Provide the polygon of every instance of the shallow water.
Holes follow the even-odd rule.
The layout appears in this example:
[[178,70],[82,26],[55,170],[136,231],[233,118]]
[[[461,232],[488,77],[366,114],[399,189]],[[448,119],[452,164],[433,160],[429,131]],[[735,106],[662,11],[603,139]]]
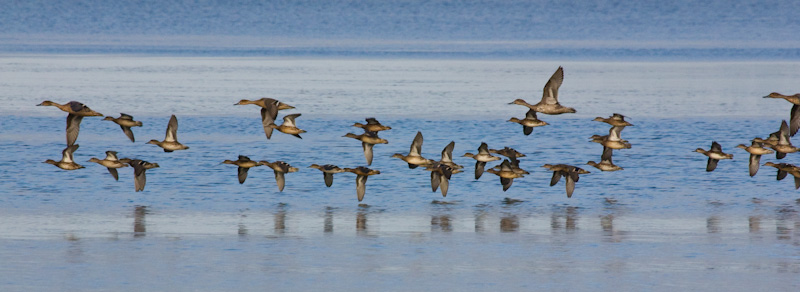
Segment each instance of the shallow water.
[[[785,101],[760,98],[771,91],[793,93],[800,62],[547,62],[536,61],[128,57],[124,56],[7,56],[0,58],[0,151],[0,190],[0,280],[5,290],[307,290],[365,288],[371,290],[416,290],[436,288],[467,290],[686,290],[796,290],[800,284],[800,223],[798,195],[791,180],[775,181],[775,170],[764,166],[753,179],[747,175],[747,153],[733,146],[776,131],[782,119],[788,119],[790,106]],[[145,124],[133,130],[138,142],[130,143],[116,124],[96,118],[84,118],[75,159],[87,168],[65,172],[41,161],[59,158],[64,145],[64,114],[55,108],[33,106],[48,98],[60,103],[76,99],[105,114],[129,113]],[[336,174],[333,187],[325,188],[320,171],[305,168],[312,163],[351,167],[365,164],[360,142],[340,136],[358,129],[349,126],[371,115],[394,129],[380,134],[391,143],[376,146],[373,167],[383,173],[369,178],[364,202],[357,202],[353,174]],[[545,81],[559,65],[565,67],[566,77],[560,92],[561,104],[577,108],[578,114],[539,117],[551,124],[524,136],[519,125],[506,122],[509,117],[525,115],[525,108],[507,103],[519,97],[536,102]],[[456,161],[467,170],[453,176],[447,198],[431,191],[429,174],[390,157],[394,153],[405,153],[417,130],[424,134],[423,155],[436,159],[445,145],[454,140]],[[487,173],[477,181],[472,178],[473,160],[459,156],[476,150],[482,141],[497,149],[507,145],[527,154],[520,165],[532,172],[504,193],[496,176]],[[298,126],[308,131],[301,140],[275,131],[272,140],[265,139],[256,106],[232,106],[241,98],[252,99],[267,95],[296,106]],[[614,162],[626,170],[604,174],[584,163],[598,159],[603,147],[587,141],[592,134],[607,134],[608,126],[590,119],[616,112],[628,115],[635,126],[622,131],[634,148],[614,152]],[[114,181],[103,167],[85,161],[107,150],[161,164],[148,172],[146,191],[134,193],[132,169],[120,169],[120,181]],[[284,160],[302,170],[286,175],[286,190],[278,192],[270,168],[253,168],[244,184],[237,183],[235,167],[219,163],[242,154],[257,160]],[[582,164],[593,173],[582,175],[572,199],[565,198],[564,182],[548,188],[550,174],[541,165],[547,163]],[[162,139],[170,113],[179,118],[178,138],[191,149],[167,154],[145,140]],[[715,172],[705,172],[706,157],[692,150],[708,148],[714,139],[736,159],[721,162]],[[798,158],[791,154],[784,161],[796,164]],[[775,161],[774,156],[764,156],[761,162]]]

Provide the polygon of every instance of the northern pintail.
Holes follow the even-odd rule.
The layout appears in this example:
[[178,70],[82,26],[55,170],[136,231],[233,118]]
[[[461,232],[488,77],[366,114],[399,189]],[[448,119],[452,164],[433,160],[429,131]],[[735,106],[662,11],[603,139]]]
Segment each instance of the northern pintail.
[[626,116],[616,113],[613,114],[613,115],[608,118],[596,117],[593,121],[603,122],[609,124],[613,126],[619,126],[623,127],[628,126],[633,126],[632,124],[624,120]]
[[251,160],[249,157],[243,155],[239,155],[237,160],[224,160],[221,164],[230,164],[238,166],[238,170],[237,174],[239,183],[242,184],[244,183],[247,177],[249,169],[253,167],[256,167],[261,165],[259,162]]
[[75,144],[68,146],[62,150],[62,159],[59,161],[55,161],[48,158],[44,163],[52,164],[62,169],[67,170],[74,170],[79,169],[84,167],[74,162],[73,155],[75,151],[79,148],[79,144]]
[[135,160],[130,160],[129,164],[134,170],[134,178],[135,190],[136,192],[143,191],[145,187],[146,183],[146,170],[161,167],[156,163],[152,163],[137,159],[133,159]]
[[482,142],[478,149],[478,154],[466,153],[462,157],[468,157],[472,158],[476,160],[475,169],[475,180],[479,179],[483,174],[486,163],[493,161],[500,160],[501,158],[492,155],[489,151],[488,145],[484,142]]
[[355,127],[361,128],[367,131],[372,132],[376,132],[393,129],[391,127],[382,125],[378,120],[373,117],[370,117],[365,119],[367,123],[366,124],[356,123],[352,125]]
[[412,141],[408,155],[403,155],[400,153],[393,154],[391,158],[397,158],[402,160],[408,163],[408,167],[411,169],[417,168],[419,166],[427,166],[431,164],[436,161],[425,158],[421,156],[421,149],[423,142],[423,138],[422,133],[418,131],[413,141]]
[[367,165],[371,165],[373,158],[373,146],[376,144],[388,144],[387,140],[379,137],[377,133],[378,132],[366,131],[362,134],[358,135],[352,133],[348,133],[342,137],[352,138],[362,142],[362,146],[364,153],[365,158],[367,162]]
[[790,114],[790,126],[789,135],[793,136],[797,133],[800,128],[800,93],[792,95],[785,95],[775,92],[763,97],[765,98],[779,98],[784,99],[789,102],[793,104]]
[[519,119],[515,117],[510,118],[507,122],[512,122],[517,123],[523,126],[523,131],[524,135],[530,135],[532,132],[534,127],[537,127],[549,125],[548,123],[540,120],[537,117],[536,111],[529,109],[524,119]]
[[136,142],[135,141],[134,135],[130,127],[141,127],[143,122],[133,120],[133,117],[124,113],[121,113],[119,118],[114,118],[110,116],[105,116],[104,120],[112,121],[120,126],[124,133],[132,142]]
[[453,162],[452,157],[455,143],[456,142],[452,141],[444,148],[443,148],[440,161],[437,162],[448,166],[453,169],[451,170],[453,173],[457,173],[464,167]]
[[749,174],[752,178],[756,174],[759,168],[760,164],[760,160],[762,155],[769,154],[773,153],[773,151],[763,147],[763,144],[755,141],[753,141],[750,147],[743,144],[738,145],[735,147],[743,149],[749,153],[750,153],[749,162]]
[[763,165],[767,166],[771,166],[777,168],[777,180],[781,180],[785,178],[788,174],[792,174],[794,178],[795,186],[796,189],[800,188],[800,168],[792,164],[784,163],[778,163],[768,162]]
[[612,149],[610,148],[604,147],[603,155],[602,153],[601,158],[601,162],[599,163],[592,161],[588,161],[587,164],[596,168],[602,171],[616,171],[623,170],[623,168],[614,164],[612,160]]
[[112,176],[116,180],[118,180],[118,173],[117,168],[127,167],[128,165],[121,161],[117,157],[117,151],[106,151],[106,157],[102,160],[93,157],[87,162],[94,162],[106,167],[108,171]]
[[432,191],[435,192],[439,187],[441,190],[442,196],[446,197],[449,187],[449,180],[454,172],[454,169],[450,166],[441,162],[437,162],[424,169],[431,172],[431,183]]
[[489,152],[495,154],[501,155],[509,158],[511,162],[517,161],[519,159],[517,158],[526,157],[526,155],[518,151],[517,150],[506,146],[502,149],[489,149]]
[[269,127],[277,130],[283,133],[289,134],[302,139],[302,138],[299,134],[307,132],[303,130],[296,127],[295,119],[302,115],[299,113],[295,114],[287,115],[283,117],[283,123],[279,126],[273,123],[270,124]]
[[696,148],[695,152],[701,153],[709,157],[708,159],[706,171],[709,172],[713,171],[717,166],[719,160],[726,159],[732,159],[734,154],[727,154],[723,152],[720,144],[713,140],[710,150],[707,151],[701,148]]
[[153,139],[146,143],[149,144],[153,144],[163,148],[164,152],[172,152],[176,150],[182,150],[189,149],[189,147],[182,144],[177,141],[177,137],[178,123],[176,116],[172,115],[168,123],[164,140],[160,141]]
[[66,119],[66,138],[67,146],[73,145],[77,139],[80,129],[80,124],[84,116],[103,116],[102,114],[90,109],[90,108],[82,103],[75,101],[71,101],[65,104],[60,104],[47,100],[46,100],[36,106],[54,106],[69,114]]
[[325,183],[327,187],[331,187],[333,182],[334,177],[333,175],[337,173],[345,172],[345,170],[338,167],[339,166],[329,164],[321,165],[313,164],[308,167],[311,168],[317,169],[323,172],[323,175]]
[[574,113],[577,111],[573,108],[565,107],[559,104],[558,99],[558,91],[563,81],[564,77],[563,68],[559,67],[544,86],[542,98],[540,102],[534,105],[529,104],[522,99],[517,99],[510,103],[512,104],[523,105],[537,112],[547,114],[554,115],[566,113]]
[[554,186],[559,181],[562,176],[565,177],[566,183],[566,193],[568,198],[571,198],[575,187],[575,183],[579,181],[579,174],[586,174],[590,173],[590,172],[578,167],[570,165],[564,164],[557,164],[553,165],[549,164],[546,164],[542,166],[554,172],[551,179],[550,186]]
[[294,109],[294,107],[271,98],[262,98],[257,100],[249,100],[243,99],[233,105],[241,105],[252,104],[257,105],[261,107],[262,125],[267,138],[270,139],[272,134],[273,130],[269,125],[273,123],[277,117],[278,111],[288,109]]
[[523,174],[513,169],[509,160],[506,159],[500,164],[499,169],[490,168],[485,171],[499,176],[501,184],[503,188],[503,191],[507,191],[513,183],[513,178],[519,178],[523,177]]
[[284,189],[285,183],[285,173],[297,172],[300,169],[293,167],[287,163],[282,161],[269,162],[264,160],[265,161],[260,161],[260,164],[268,166],[273,169],[277,185],[280,192]]
[[361,166],[354,168],[345,168],[344,171],[353,173],[357,175],[356,180],[357,197],[359,202],[363,200],[365,193],[367,178],[372,175],[380,174],[380,170],[374,170],[363,166]]
[[790,137],[789,128],[785,120],[783,120],[780,129],[777,134],[778,138],[777,142],[774,144],[768,144],[776,153],[776,159],[781,159],[785,157],[787,153],[792,153],[800,151],[800,148],[795,147],[791,144]]

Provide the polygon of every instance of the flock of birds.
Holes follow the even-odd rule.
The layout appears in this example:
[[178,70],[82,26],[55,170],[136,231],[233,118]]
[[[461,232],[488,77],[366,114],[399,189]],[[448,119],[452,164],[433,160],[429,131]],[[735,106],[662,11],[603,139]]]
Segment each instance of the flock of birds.
[[[373,163],[373,147],[377,144],[387,144],[387,140],[379,137],[379,132],[393,129],[381,124],[376,118],[366,118],[366,124],[356,123],[352,126],[364,129],[362,134],[347,133],[343,136],[361,141],[367,165],[353,168],[343,168],[330,164],[308,166],[322,172],[326,186],[332,186],[334,174],[348,172],[356,174],[356,188],[358,201],[362,201],[365,195],[367,178],[382,172],[366,167]],[[773,93],[764,98],[781,98],[793,103],[789,125],[783,120],[780,130],[769,135],[768,139],[754,138],[750,147],[742,144],[736,146],[750,153],[749,175],[754,177],[759,167],[761,155],[776,152],[776,159],[782,159],[788,153],[796,152],[800,149],[792,146],[789,139],[800,129],[800,94],[789,96]],[[411,170],[421,166],[430,173],[433,193],[440,189],[443,196],[447,195],[451,175],[463,171],[464,167],[453,162],[453,150],[456,143],[451,141],[443,150],[439,160],[429,159],[422,156],[423,135],[418,131],[411,144],[408,154],[397,153],[391,156],[404,161]],[[485,143],[481,143],[475,154],[466,152],[463,156],[475,159],[474,177],[477,181],[484,172],[498,175],[504,192],[510,188],[514,179],[523,177],[530,172],[520,168],[520,158],[527,156],[512,148],[492,149]],[[541,101],[533,105],[520,98],[510,103],[527,107],[528,111],[523,119],[513,117],[507,121],[522,125],[523,135],[530,135],[535,127],[550,125],[538,119],[537,113],[552,115],[577,112],[574,108],[562,106],[558,100],[558,91],[564,79],[563,67],[559,67],[545,84]],[[60,161],[48,160],[44,161],[65,170],[76,170],[84,167],[74,161],[73,154],[79,146],[76,142],[83,117],[103,115],[76,101],[60,104],[50,101],[44,101],[38,106],[54,106],[68,113],[66,129],[67,144]],[[598,117],[593,120],[611,125],[608,135],[593,135],[590,140],[603,146],[600,162],[588,161],[587,164],[603,171],[618,171],[624,169],[612,162],[613,150],[630,149],[632,145],[621,137],[623,128],[634,125],[625,120],[625,115],[615,113],[607,118]],[[300,134],[307,132],[297,127],[295,119],[302,115],[298,113],[284,116],[282,125],[274,124],[280,110],[294,109],[294,107],[272,98],[262,98],[257,100],[242,100],[233,105],[253,104],[260,107],[263,127],[266,137],[270,140],[274,130],[302,139]],[[134,169],[135,191],[143,191],[146,183],[146,169],[159,168],[159,164],[138,159],[118,158],[116,151],[107,151],[104,159],[92,158],[88,160],[106,167],[114,179],[118,180],[118,168],[130,166]],[[273,169],[279,191],[284,190],[286,173],[296,172],[300,170],[283,161],[255,161],[241,154],[237,160],[226,160],[221,163],[238,166],[238,183],[244,184],[250,167],[267,166]],[[564,176],[567,198],[571,197],[581,174],[591,173],[584,169],[570,164],[546,164],[542,166],[553,172],[549,186],[554,186]],[[168,123],[164,141],[152,140],[146,143],[159,146],[166,152],[190,149],[177,140],[178,120],[173,114]],[[709,151],[699,148],[695,151],[708,156],[707,171],[714,171],[719,160],[732,159],[734,155],[724,153],[720,144],[713,142]],[[104,119],[117,123],[131,141],[136,142],[131,127],[141,127],[143,123],[134,120],[132,116],[122,113],[118,119],[107,115]],[[796,188],[800,188],[800,167],[791,164],[766,162],[766,166],[778,168],[778,181],[790,174],[794,175]],[[499,156],[507,157],[499,164],[487,169],[486,163],[502,160]]]

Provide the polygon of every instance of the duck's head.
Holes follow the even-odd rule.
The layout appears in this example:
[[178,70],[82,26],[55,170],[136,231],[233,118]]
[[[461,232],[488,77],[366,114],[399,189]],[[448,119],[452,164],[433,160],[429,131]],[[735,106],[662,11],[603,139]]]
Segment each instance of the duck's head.
[[153,139],[149,141],[145,144],[153,144],[157,145],[161,143],[160,141]]
[[743,144],[739,144],[735,147],[738,148],[745,149],[749,146],[747,146]]
[[281,102],[278,102],[277,105],[278,110],[292,109],[296,108],[292,106]]
[[88,162],[99,163],[101,160],[97,158],[96,158],[93,157],[89,159]]
[[316,164],[313,164],[311,165],[307,168],[321,169],[322,167],[320,165]]
[[110,116],[105,116],[103,119],[103,120],[112,121],[115,119],[116,118],[114,118]]
[[779,166],[778,164],[771,162],[767,162],[763,165],[765,166],[769,166],[778,168]]
[[517,99],[515,100],[508,104],[524,105],[527,105],[528,103],[522,99]]
[[473,158],[474,156],[474,154],[470,153],[466,153],[461,157],[468,157]]
[[510,118],[507,122],[510,122],[519,123],[521,120],[515,117]]
[[237,161],[228,160],[224,160],[221,164],[236,164]]
[[391,158],[397,158],[402,159],[406,157],[402,154],[400,153],[396,153],[392,155]]
[[707,151],[701,148],[698,148],[693,151],[695,152],[702,153],[706,153]]
[[606,119],[601,117],[597,117],[593,119],[593,121],[604,122],[605,122]]
[[593,161],[589,161],[585,164],[595,167],[599,166],[597,165],[599,164]]
[[350,138],[359,139],[359,136],[352,133],[348,133],[341,137],[346,137]]
[[59,105],[49,100],[46,100],[37,105],[38,106],[54,106]]
[[784,95],[781,94],[776,92],[773,92],[768,95],[767,95],[762,98],[782,98]]
[[46,163],[56,165],[57,163],[58,162],[51,159],[47,159],[47,160],[42,163]]
[[364,124],[356,122],[356,124],[355,122],[352,126],[354,127],[363,128],[366,126]]
[[243,99],[233,105],[243,105],[250,104],[254,103],[254,101]]
[[279,128],[280,127],[273,123],[269,123],[271,124],[267,125],[267,127],[275,129]]

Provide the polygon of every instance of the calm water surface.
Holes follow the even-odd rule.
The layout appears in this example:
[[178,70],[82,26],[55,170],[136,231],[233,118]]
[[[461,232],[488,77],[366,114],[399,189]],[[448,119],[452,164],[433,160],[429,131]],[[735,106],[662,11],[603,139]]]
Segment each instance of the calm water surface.
[[[790,179],[776,182],[774,169],[763,167],[753,179],[747,175],[747,153],[733,146],[776,131],[782,119],[789,119],[789,103],[760,97],[772,91],[795,93],[800,62],[560,62],[449,60],[206,58],[95,56],[4,56],[0,58],[0,187],[0,285],[6,290],[341,290],[360,287],[372,290],[500,290],[762,290],[796,291],[800,286],[800,198]],[[635,125],[622,133],[634,148],[614,152],[614,161],[626,170],[606,174],[585,165],[593,173],[582,176],[572,199],[566,199],[563,182],[549,188],[550,173],[539,166],[545,163],[583,164],[598,159],[603,147],[587,140],[592,134],[607,134],[608,126],[590,119],[616,112],[627,114]],[[34,106],[46,98],[58,102],[77,100],[106,115],[131,114],[145,126],[134,130],[138,142],[129,142],[116,124],[90,117],[83,120],[75,159],[87,168],[65,172],[41,161],[60,158],[64,143],[64,114],[55,108]],[[365,200],[356,202],[354,174],[337,174],[332,188],[325,188],[320,171],[305,168],[312,163],[352,167],[365,164],[360,142],[340,136],[359,129],[349,126],[371,115],[394,129],[380,134],[391,143],[376,146],[373,167],[383,173],[369,178]],[[558,66],[565,67],[566,76],[560,94],[562,104],[577,108],[578,114],[539,117],[552,124],[524,137],[519,125],[506,122],[511,116],[522,117],[527,109],[507,104],[516,98],[537,101],[543,85]],[[456,141],[455,160],[468,171],[453,176],[447,198],[431,191],[429,174],[390,157],[394,153],[406,153],[417,130],[424,134],[423,155],[436,158],[448,142]],[[526,154],[521,166],[532,172],[504,193],[496,176],[487,173],[477,181],[470,174],[474,160],[459,156],[476,150],[482,141],[494,148],[513,147]],[[298,126],[308,131],[302,140],[276,132],[266,141],[256,106],[232,106],[241,98],[253,99],[269,95],[296,107]],[[109,150],[162,165],[148,172],[146,191],[134,193],[132,169],[120,169],[120,181],[114,181],[103,167],[86,161]],[[252,168],[245,184],[237,184],[235,167],[219,163],[242,154],[257,160],[284,160],[302,170],[287,175],[286,190],[278,192],[270,168]],[[179,117],[178,139],[192,149],[170,153],[143,142],[162,138],[170,113]],[[696,147],[708,148],[713,139],[736,159],[721,162],[715,172],[705,173],[706,156],[692,152]],[[784,162],[799,163],[791,153]]]

